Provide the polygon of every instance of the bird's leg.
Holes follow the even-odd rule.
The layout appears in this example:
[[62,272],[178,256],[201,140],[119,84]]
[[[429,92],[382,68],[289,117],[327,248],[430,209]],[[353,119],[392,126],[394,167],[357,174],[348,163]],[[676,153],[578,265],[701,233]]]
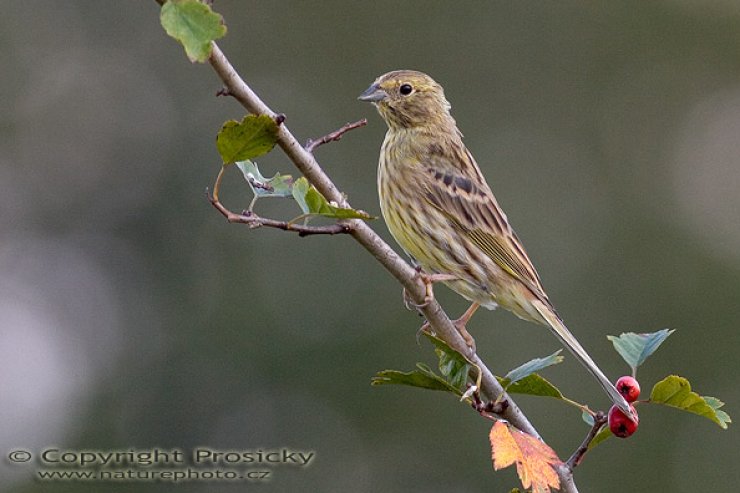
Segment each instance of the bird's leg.
[[433,291],[433,283],[438,282],[447,281],[459,279],[459,277],[449,274],[427,274],[421,271],[421,267],[417,265],[415,268],[418,278],[424,283],[426,292],[425,293],[424,301],[420,304],[415,303],[404,286],[403,291],[403,296],[404,304],[409,310],[422,308],[428,306],[434,298]]
[[474,302],[463,314],[463,315],[453,322],[453,324],[460,334],[463,339],[465,340],[466,344],[473,354],[475,353],[475,341],[471,334],[467,331],[466,327],[467,323],[480,306],[478,303]]
[[[480,306],[479,304],[474,302],[460,317],[452,322],[455,327],[465,342],[470,351],[470,356],[476,353],[476,346],[475,341],[471,334],[467,331],[466,326],[467,323]],[[417,332],[417,343],[420,336],[423,332],[431,333],[431,326],[427,320],[420,328]]]

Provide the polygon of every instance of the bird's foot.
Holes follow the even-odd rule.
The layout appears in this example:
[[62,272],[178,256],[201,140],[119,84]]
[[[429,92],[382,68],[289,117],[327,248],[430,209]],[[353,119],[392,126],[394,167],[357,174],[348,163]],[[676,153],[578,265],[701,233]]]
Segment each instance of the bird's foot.
[[464,340],[469,350],[469,356],[473,356],[476,352],[476,348],[475,341],[471,334],[467,331],[466,326],[467,323],[481,305],[475,302],[456,320],[452,322]]
[[[469,310],[457,320],[451,322],[465,342],[468,350],[465,356],[470,357],[476,354],[476,344],[474,338],[466,329],[466,324],[471,314],[469,314],[470,310]],[[417,343],[418,345],[421,335],[425,333],[433,336],[437,335],[433,331],[428,321],[425,321],[423,325],[418,330],[416,335]]]
[[463,317],[453,321],[453,324],[465,342],[468,349],[468,354],[465,356],[473,356],[476,352],[476,344],[474,339],[471,334],[466,329],[467,318]]
[[416,267],[417,277],[425,284],[425,294],[423,302],[419,304],[414,301],[409,294],[405,287],[403,290],[403,298],[405,307],[410,310],[423,308],[429,305],[434,298],[433,289],[433,283],[454,280],[458,279],[458,277],[450,274],[427,274],[423,272],[419,266]]
[[427,334],[433,336],[437,336],[431,328],[431,326],[428,321],[425,321],[423,325],[418,329],[416,335],[416,341],[418,346],[420,343],[420,338],[422,334]]

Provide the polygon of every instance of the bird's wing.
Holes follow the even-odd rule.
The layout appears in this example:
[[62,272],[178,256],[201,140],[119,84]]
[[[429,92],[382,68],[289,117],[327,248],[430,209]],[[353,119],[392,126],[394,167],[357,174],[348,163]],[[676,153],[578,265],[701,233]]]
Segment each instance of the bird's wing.
[[478,175],[479,180],[472,180],[457,170],[433,168],[428,168],[422,179],[421,185],[425,191],[427,201],[444,214],[483,252],[507,273],[524,284],[534,294],[545,301],[547,299],[539,277],[517,236],[510,226],[505,215],[498,205],[488,185],[480,182],[482,175]]

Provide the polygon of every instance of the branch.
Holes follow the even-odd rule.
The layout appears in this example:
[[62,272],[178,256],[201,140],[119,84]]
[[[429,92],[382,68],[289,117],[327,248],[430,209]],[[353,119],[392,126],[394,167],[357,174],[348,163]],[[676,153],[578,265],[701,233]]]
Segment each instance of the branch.
[[309,139],[304,146],[309,153],[313,153],[315,149],[321,145],[334,141],[340,140],[343,135],[349,131],[366,125],[368,120],[364,118],[353,123],[348,123],[337,130],[326,135],[316,140]]
[[480,397],[480,393],[476,390],[471,396],[472,402],[472,407],[483,417],[492,421],[496,421],[498,419],[494,415],[501,415],[510,403],[506,400],[491,401],[483,402]]
[[[338,222],[349,228],[348,233],[382,264],[386,270],[396,278],[418,305],[423,305],[420,310],[436,334],[454,349],[463,354],[469,353],[466,343],[438,302],[434,299],[425,305],[426,287],[412,267],[404,260],[363,221],[353,219]],[[336,202],[340,207],[350,207],[348,201],[322,169],[311,152],[300,144],[284,123],[277,129],[277,143],[298,169],[327,200]],[[265,114],[273,118],[277,116],[242,79],[214,41],[209,62],[225,86],[227,94],[233,97],[252,114]],[[469,358],[481,369],[481,392],[493,401],[502,394],[509,404],[497,416],[508,421],[519,429],[540,439],[539,434],[512,399],[507,395],[492,373],[476,353]],[[564,465],[558,469],[562,491],[568,493],[578,493],[570,469]],[[154,0],[161,5],[164,0]],[[235,222],[242,222],[238,216]],[[234,216],[225,215],[230,220]]]
[[607,417],[603,412],[599,411],[594,415],[594,424],[582,443],[571,456],[566,463],[571,471],[580,464],[587,451],[590,444],[602,428],[607,422]]
[[298,236],[348,234],[352,231],[352,225],[345,223],[336,223],[324,226],[313,226],[291,223],[293,222],[280,221],[261,217],[250,211],[245,211],[240,215],[229,210],[217,199],[206,190],[206,194],[209,201],[222,215],[224,215],[229,223],[239,223],[248,225],[251,228],[256,228],[264,226],[298,233]]

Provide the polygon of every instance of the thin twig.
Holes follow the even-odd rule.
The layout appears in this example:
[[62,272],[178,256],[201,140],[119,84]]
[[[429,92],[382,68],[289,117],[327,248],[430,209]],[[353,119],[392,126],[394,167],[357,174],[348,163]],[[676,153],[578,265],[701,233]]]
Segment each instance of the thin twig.
[[214,202],[219,202],[219,195],[220,187],[225,171],[225,166],[222,166],[217,176],[214,186],[213,193],[213,197],[211,197],[209,193],[209,199],[212,203]]
[[309,139],[304,146],[309,153],[313,153],[315,149],[321,145],[334,141],[340,140],[343,135],[349,131],[366,125],[368,119],[364,118],[355,122],[346,124],[337,130],[321,137],[315,140]]
[[251,212],[247,212],[240,214],[235,213],[229,210],[219,201],[206,190],[207,197],[210,203],[231,223],[239,223],[248,225],[250,228],[265,227],[280,229],[286,231],[296,232],[299,236],[349,234],[353,228],[350,224],[342,223],[338,223],[322,226],[311,226],[276,220],[261,217]]
[[573,453],[566,463],[571,470],[578,466],[582,461],[588,449],[590,444],[601,429],[607,422],[607,416],[601,411],[594,414],[594,423],[591,429],[584,439],[580,446]]

